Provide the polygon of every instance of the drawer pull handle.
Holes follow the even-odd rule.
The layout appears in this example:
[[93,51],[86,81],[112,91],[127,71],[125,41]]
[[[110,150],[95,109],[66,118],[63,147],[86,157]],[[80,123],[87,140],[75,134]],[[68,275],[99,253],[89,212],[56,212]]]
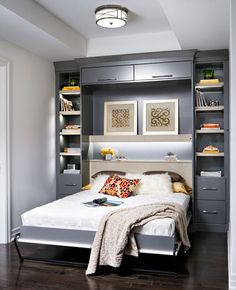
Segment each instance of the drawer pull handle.
[[116,78],[106,78],[102,79],[97,79],[97,81],[115,81],[118,79]]
[[65,186],[77,186],[77,184],[65,184]]
[[211,211],[203,210],[202,212],[205,214],[217,214],[219,212],[215,211]]
[[214,187],[208,188],[208,187],[204,187],[201,189],[206,190],[217,191],[219,189]]
[[166,78],[173,77],[173,75],[171,74],[167,74],[165,75],[153,75],[152,78]]

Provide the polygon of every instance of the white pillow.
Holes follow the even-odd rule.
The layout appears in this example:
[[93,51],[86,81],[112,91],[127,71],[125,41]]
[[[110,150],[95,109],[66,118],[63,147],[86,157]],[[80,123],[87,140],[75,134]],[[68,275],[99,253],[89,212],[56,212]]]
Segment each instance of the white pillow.
[[102,188],[106,181],[109,176],[110,175],[102,174],[100,175],[99,175],[92,181],[91,186],[92,184],[91,192],[96,193],[98,193]]
[[163,174],[161,174],[147,175],[127,173],[125,177],[132,179],[137,178],[141,179],[139,183],[134,192],[134,194],[142,195],[155,194],[171,194],[172,192],[172,188],[171,177],[167,174],[169,173]]

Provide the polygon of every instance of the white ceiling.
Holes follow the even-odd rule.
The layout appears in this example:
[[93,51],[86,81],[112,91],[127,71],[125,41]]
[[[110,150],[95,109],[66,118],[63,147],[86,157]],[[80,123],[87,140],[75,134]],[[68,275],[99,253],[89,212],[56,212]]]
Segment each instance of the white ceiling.
[[[215,49],[228,48],[229,38],[229,0],[114,0],[40,0],[0,0],[0,28],[0,38],[4,39],[51,60],[62,60],[88,56],[105,55],[169,50],[188,49],[194,48],[199,49]],[[105,29],[96,26],[94,12],[97,7],[105,4],[116,4],[124,6],[129,10],[127,25],[120,29]]]

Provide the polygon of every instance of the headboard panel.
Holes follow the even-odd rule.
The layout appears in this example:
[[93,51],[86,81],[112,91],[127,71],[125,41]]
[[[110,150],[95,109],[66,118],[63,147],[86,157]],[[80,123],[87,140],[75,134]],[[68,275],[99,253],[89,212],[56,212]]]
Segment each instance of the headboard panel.
[[117,171],[133,173],[142,173],[148,171],[170,171],[175,172],[182,176],[186,181],[189,186],[192,186],[192,160],[184,160],[176,161],[172,162],[166,161],[138,160],[139,161],[133,160],[112,161],[94,160],[89,161],[90,171],[90,175],[92,176],[100,171]]

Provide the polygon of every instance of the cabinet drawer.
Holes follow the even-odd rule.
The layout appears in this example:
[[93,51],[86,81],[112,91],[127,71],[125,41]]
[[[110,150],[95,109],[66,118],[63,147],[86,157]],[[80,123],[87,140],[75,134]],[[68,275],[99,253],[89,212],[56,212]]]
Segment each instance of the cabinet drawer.
[[177,62],[161,63],[147,64],[143,64],[135,65],[135,80],[160,80],[164,79],[181,78],[190,78],[192,75],[192,66],[190,61],[186,61],[182,62]]
[[82,82],[83,84],[96,83],[109,83],[125,81],[132,81],[133,79],[133,65],[128,65],[124,66],[109,66],[105,67],[87,68],[83,68],[82,71]]
[[213,201],[201,200],[197,200],[199,201],[195,201],[195,208],[196,222],[199,223],[218,224],[224,224],[225,222],[225,202],[223,201]]
[[81,175],[79,174],[61,174],[59,178],[59,194],[72,194],[80,191],[81,187]]
[[225,200],[225,181],[224,177],[220,178],[215,177],[197,177],[196,188],[197,189],[195,194],[197,199],[217,200]]

